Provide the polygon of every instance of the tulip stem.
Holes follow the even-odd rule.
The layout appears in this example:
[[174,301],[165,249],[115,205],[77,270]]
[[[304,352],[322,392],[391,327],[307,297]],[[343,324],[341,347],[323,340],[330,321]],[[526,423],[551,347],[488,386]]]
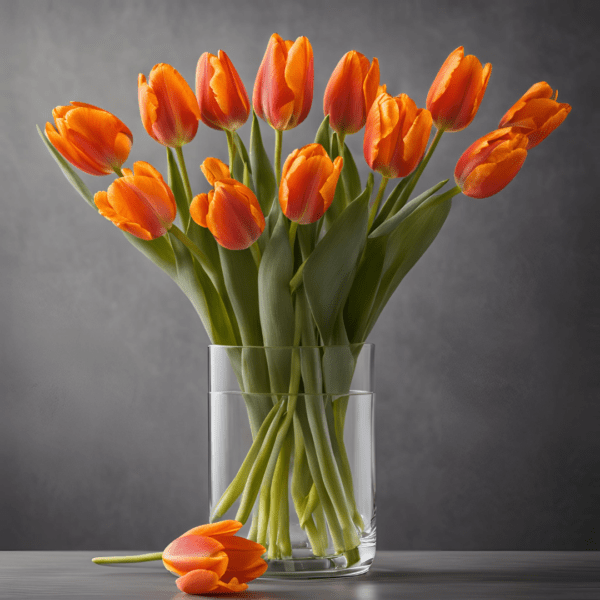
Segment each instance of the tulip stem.
[[294,247],[298,225],[298,222],[292,221],[290,225],[289,233],[289,237],[290,245],[292,250],[292,254],[294,251]]
[[444,132],[443,128],[437,130],[433,140],[425,156],[414,173],[410,181],[404,191],[402,195],[403,198],[409,198],[417,183],[421,175],[425,169],[442,136]]
[[169,229],[169,233],[171,234],[186,246],[191,253],[195,256],[206,273],[210,274],[214,274],[214,268],[210,260],[194,242],[180,229],[173,223]]
[[187,171],[183,154],[182,147],[178,145],[175,149],[178,160],[180,167],[182,177],[186,195],[189,204],[191,204],[192,198],[192,192]]
[[95,564],[107,564],[130,563],[145,562],[158,560],[162,560],[162,552],[155,552],[157,553],[152,553],[137,555],[116,556],[100,557],[91,558]]
[[113,171],[116,173],[118,177],[123,177],[124,175],[120,167],[118,166],[113,166]]
[[233,168],[235,156],[235,144],[232,131],[226,130],[225,131],[227,138],[228,151],[229,161],[229,167],[232,178],[233,176]]
[[281,177],[281,161],[282,145],[282,141],[283,131],[275,130],[275,161],[276,183],[277,189],[279,188]]
[[259,268],[261,260],[261,254],[260,249],[258,245],[258,242],[254,242],[250,247],[250,249],[257,267],[257,269]]
[[369,232],[375,218],[377,214],[380,203],[382,199],[389,180],[389,177],[382,176],[378,192],[369,214],[367,232]]

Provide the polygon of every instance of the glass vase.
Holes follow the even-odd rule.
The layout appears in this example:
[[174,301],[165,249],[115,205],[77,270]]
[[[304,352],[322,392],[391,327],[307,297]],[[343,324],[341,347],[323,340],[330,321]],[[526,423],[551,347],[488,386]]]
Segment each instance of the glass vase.
[[346,346],[310,347],[251,347],[209,346],[210,520],[236,519],[244,524],[239,534],[262,544],[267,549],[263,558],[268,562],[267,578],[313,578],[362,574],[368,571],[376,554],[373,366],[374,347],[371,343]]

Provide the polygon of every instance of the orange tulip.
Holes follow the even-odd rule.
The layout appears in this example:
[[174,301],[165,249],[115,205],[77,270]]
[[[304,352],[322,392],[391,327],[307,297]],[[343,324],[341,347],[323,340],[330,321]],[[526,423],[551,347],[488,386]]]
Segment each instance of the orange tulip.
[[228,520],[193,528],[169,544],[162,554],[163,565],[172,573],[181,577],[176,580],[177,587],[182,591],[189,594],[215,594],[236,593],[247,589],[247,583],[263,574],[267,568],[267,564],[261,557],[266,550],[262,545],[247,539],[233,535],[243,526],[240,522]]
[[371,65],[365,56],[353,50],[344,55],[333,72],[326,87],[324,98],[324,114],[330,116],[329,123],[332,129],[341,134],[353,134],[360,130],[365,124],[368,112],[377,95],[379,84],[379,68],[378,59],[374,58]]
[[174,147],[179,147],[190,142],[196,134],[200,112],[194,93],[185,80],[171,65],[162,63],[154,66],[150,73],[148,82],[143,74],[138,75],[138,97],[142,123],[148,134],[154,139],[165,146]]
[[499,192],[516,176],[527,156],[527,136],[509,128],[503,128],[492,132],[475,141],[462,155],[455,168],[455,179],[463,194],[475,198],[486,198]]
[[253,106],[257,116],[265,120],[275,129],[280,131],[292,129],[301,123],[307,116],[312,105],[314,69],[312,47],[307,37],[299,37],[295,42],[284,40],[277,34],[272,34],[268,46],[256,78],[253,95]]
[[320,144],[314,143],[293,151],[288,157],[283,166],[281,183],[279,191],[279,200],[283,213],[291,220],[301,224],[308,224],[316,221],[321,218],[333,201],[337,184],[343,164],[343,157],[338,157],[332,162],[324,148]]
[[405,94],[393,97],[386,93],[382,93],[377,97],[370,110],[367,118],[363,148],[366,161],[370,168],[388,178],[404,177],[412,172],[417,166],[424,154],[431,130],[432,122],[431,114],[425,109],[418,109],[414,101]]
[[214,181],[214,189],[207,194],[200,194],[193,199],[190,208],[190,214],[193,220],[202,227],[207,227],[221,246],[233,250],[241,250],[250,247],[261,235],[265,227],[265,220],[257,199],[252,190],[236,180],[228,178]]
[[218,159],[213,157],[207,157],[200,167],[208,182],[212,185],[218,180],[231,178],[230,170],[228,166]]
[[132,132],[117,117],[102,109],[89,104],[78,102],[71,102],[71,106],[58,106],[52,112],[57,131],[50,122],[46,123],[45,132],[49,140],[65,159],[81,170],[89,174],[99,176],[106,175],[121,167],[128,157],[133,140]]
[[205,124],[214,129],[234,131],[240,127],[247,121],[250,110],[249,99],[245,88],[236,70],[225,52],[219,49],[218,57],[206,52],[199,59],[196,72],[196,94],[200,112],[200,118]]
[[459,47],[450,54],[440,69],[428,93],[426,104],[427,109],[431,112],[433,121],[437,128],[447,131],[459,131],[465,128],[471,123],[475,116],[486,90],[492,67],[489,62],[483,67],[478,59],[472,55],[464,56],[464,47]]
[[129,169],[123,169],[124,175],[112,182],[107,191],[100,191],[95,194],[94,201],[101,215],[112,221],[116,226],[137,237],[146,240],[151,240],[163,236],[171,226],[176,216],[176,204],[172,191],[164,181],[160,173],[149,164],[143,161],[134,162],[133,174]]
[[570,104],[556,102],[558,91],[553,95],[553,89],[545,82],[540,82],[535,84],[513,105],[500,121],[499,127],[512,127],[521,133],[527,134],[528,140],[527,150],[536,146],[564,121],[571,110]]

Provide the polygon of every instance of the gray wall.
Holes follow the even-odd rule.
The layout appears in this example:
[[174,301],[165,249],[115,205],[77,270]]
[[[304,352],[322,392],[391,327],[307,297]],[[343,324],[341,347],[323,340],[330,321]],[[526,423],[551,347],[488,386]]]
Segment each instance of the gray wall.
[[[377,420],[379,548],[393,549],[599,549],[598,367],[600,314],[598,229],[600,212],[595,172],[598,156],[598,23],[592,2],[344,2],[270,1],[75,2],[38,0],[0,3],[1,99],[0,340],[0,549],[55,549],[162,548],[177,535],[207,518],[206,334],[187,299],[166,276],[132,248],[113,225],[94,213],[72,190],[37,137],[35,123],[43,127],[54,106],[78,100],[96,104],[118,115],[132,129],[135,140],[130,161],[144,159],[164,170],[164,150],[145,134],[138,114],[136,78],[159,61],[172,64],[193,84],[196,61],[203,51],[227,50],[249,91],[271,32],[290,38],[308,35],[315,53],[315,101],[307,123],[284,137],[284,154],[311,141],[322,116],[321,99],[329,75],[343,53],[352,48],[380,59],[383,80],[394,95],[405,91],[422,107],[430,84],[446,55],[460,44],[494,68],[478,117],[468,130],[445,136],[420,187],[451,175],[458,156],[476,138],[495,128],[504,111],[535,81],[547,80],[574,109],[564,125],[532,152],[514,182],[496,197],[479,202],[460,195],[441,234],[389,303],[370,339],[377,345]],[[226,158],[224,136],[203,126],[185,153],[196,190],[205,185],[197,166],[208,154]],[[364,177],[362,135],[349,139]],[[92,190],[105,189],[110,179],[85,177]],[[272,144],[272,132],[264,125],[263,136]]]

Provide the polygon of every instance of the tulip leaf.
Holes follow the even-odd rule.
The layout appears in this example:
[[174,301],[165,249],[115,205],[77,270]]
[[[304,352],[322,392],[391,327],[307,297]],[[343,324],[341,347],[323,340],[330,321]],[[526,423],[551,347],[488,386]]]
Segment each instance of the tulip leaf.
[[45,145],[56,161],[67,179],[76,190],[93,209],[97,210],[92,194],[88,188],[71,166],[52,144],[46,136],[36,124],[37,131]]
[[258,119],[253,111],[253,115],[250,139],[250,169],[254,179],[255,191],[264,216],[268,217],[276,192],[276,182],[273,168],[263,144]]
[[177,273],[174,279],[177,284],[190,300],[200,317],[212,344],[229,345],[238,345],[229,316],[223,301],[212,281],[182,242],[174,236],[170,236],[176,262]]
[[395,214],[384,222],[368,236],[374,238],[389,234],[395,229],[416,210],[427,203],[428,200],[448,182],[448,180],[444,180],[423,193],[406,204]]
[[317,245],[306,262],[303,273],[304,286],[309,304],[315,321],[325,345],[337,344],[340,335],[336,335],[336,321],[348,297],[358,266],[358,262],[362,254],[367,234],[369,195],[367,190],[344,210]]
[[402,178],[389,195],[379,212],[372,225],[372,231],[374,230],[382,224],[391,212],[393,212],[395,205],[411,179],[412,175]]
[[258,275],[257,268],[250,249],[240,250],[232,250],[219,246],[220,262],[227,291],[238,323],[243,346],[262,346],[262,335],[260,325],[260,319],[258,299]]
[[246,148],[241,138],[237,132],[233,132],[233,137],[236,148],[244,164],[248,166],[250,173],[252,173],[251,165],[248,153]]
[[171,148],[167,147],[168,179],[168,184],[174,195],[183,230],[185,231],[188,229],[190,218],[189,206],[188,201],[180,172]]
[[[295,317],[291,292],[289,284],[293,274],[293,256],[289,241],[284,215],[281,213],[262,256],[258,273],[258,291],[260,318],[264,346],[292,346],[294,341],[294,329]],[[279,392],[287,392],[289,387],[290,367],[289,361],[279,364],[278,353],[268,353],[267,357],[273,390]]]
[[329,123],[329,115],[325,116],[325,117],[318,130],[315,139],[315,143],[319,143],[323,146],[327,153],[331,158],[330,132]]
[[[250,168],[248,156],[245,148],[241,139],[234,131],[232,134],[232,138],[234,142],[234,153],[233,166],[231,169],[232,177],[238,181],[243,182],[244,167],[246,163],[245,161],[248,161],[248,168]],[[249,186],[254,191],[253,186]]]
[[382,276],[374,303],[370,313],[363,339],[367,337],[392,294],[403,279],[429,247],[440,231],[451,209],[451,198],[444,199],[440,196],[437,201],[413,213],[400,224],[389,236]]
[[352,155],[347,145],[344,144],[342,155],[344,161],[341,176],[345,189],[348,201],[352,201],[361,193],[362,187],[358,170]]
[[172,278],[175,279],[177,275],[177,268],[173,249],[166,236],[163,236],[153,240],[143,240],[124,231],[123,233],[126,239],[136,248],[159,267]]

